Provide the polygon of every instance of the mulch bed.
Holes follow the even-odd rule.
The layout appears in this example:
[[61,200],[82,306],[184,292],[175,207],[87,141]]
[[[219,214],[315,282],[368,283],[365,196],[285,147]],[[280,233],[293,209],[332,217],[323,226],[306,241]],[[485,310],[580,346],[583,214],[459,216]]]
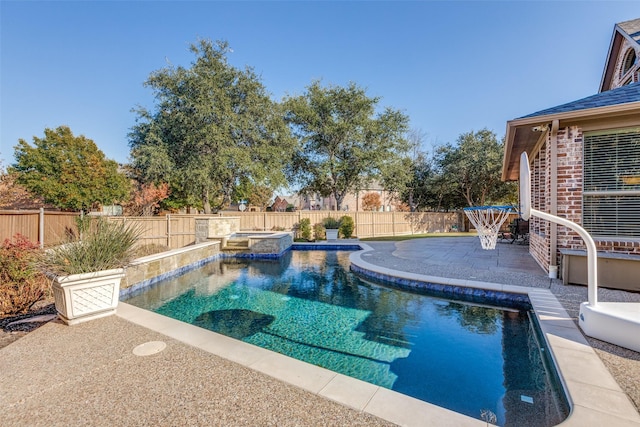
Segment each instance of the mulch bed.
[[[8,316],[0,318],[0,349],[8,345],[35,329],[46,323],[46,321],[41,321],[42,316],[50,316],[56,314],[55,304],[51,300],[44,300],[35,304],[29,312],[22,314]],[[37,321],[31,322],[27,321],[32,318]],[[24,322],[18,322],[22,320],[27,320]]]

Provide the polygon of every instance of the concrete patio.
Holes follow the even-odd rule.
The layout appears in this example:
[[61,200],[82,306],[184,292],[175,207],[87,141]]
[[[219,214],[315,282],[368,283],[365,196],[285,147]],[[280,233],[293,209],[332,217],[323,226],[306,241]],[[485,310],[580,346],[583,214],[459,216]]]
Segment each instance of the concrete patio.
[[[486,425],[481,422],[372,385],[305,364],[265,350],[121,303],[117,315],[70,327],[53,320],[0,351],[0,403],[3,408],[2,425],[21,426],[93,425],[355,425]],[[373,250],[362,254],[362,259],[382,269],[456,280],[473,280],[508,286],[515,285],[551,291],[574,319],[580,302],[586,300],[586,287],[562,286],[561,281],[550,279],[528,254],[526,246],[499,244],[495,251],[482,251],[476,237],[409,240],[401,242],[366,242]],[[609,385],[614,398],[605,404],[612,407],[619,398],[621,408],[616,415],[599,418],[597,409],[588,419],[574,419],[571,424],[592,425],[606,419],[610,425],[640,425],[637,409],[640,397],[640,354],[595,340],[588,339],[616,382]],[[640,295],[601,289],[600,300],[640,301]],[[140,345],[146,343],[151,354],[140,356]],[[166,343],[166,348],[154,352],[152,343]],[[625,392],[612,392],[619,386]]]

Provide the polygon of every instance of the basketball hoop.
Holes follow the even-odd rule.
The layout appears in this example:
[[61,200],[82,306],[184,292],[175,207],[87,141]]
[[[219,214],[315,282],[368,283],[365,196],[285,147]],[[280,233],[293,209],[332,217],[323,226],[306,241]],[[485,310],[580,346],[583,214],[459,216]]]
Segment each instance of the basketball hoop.
[[477,207],[469,207],[463,209],[470,221],[475,227],[478,233],[481,243],[482,248],[486,250],[491,250],[495,249],[498,233],[502,225],[508,218],[512,210],[512,206],[481,206]]

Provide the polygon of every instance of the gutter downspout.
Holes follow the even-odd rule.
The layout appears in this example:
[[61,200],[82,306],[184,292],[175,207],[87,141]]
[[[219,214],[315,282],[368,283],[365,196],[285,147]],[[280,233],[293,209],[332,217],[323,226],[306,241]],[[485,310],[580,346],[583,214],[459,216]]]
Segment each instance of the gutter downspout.
[[[557,161],[558,154],[557,145],[557,135],[559,128],[559,120],[556,119],[552,121],[550,137],[550,197],[551,201],[550,210],[550,214],[557,217],[557,174],[558,170]],[[550,255],[549,278],[558,278],[557,251],[557,224],[554,222],[550,222]]]

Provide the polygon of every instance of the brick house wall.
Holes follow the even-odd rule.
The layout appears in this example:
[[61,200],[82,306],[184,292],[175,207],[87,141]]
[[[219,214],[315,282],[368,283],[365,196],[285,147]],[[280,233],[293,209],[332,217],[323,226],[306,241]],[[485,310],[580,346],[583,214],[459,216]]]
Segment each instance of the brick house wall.
[[[582,224],[582,197],[583,155],[582,130],[576,126],[560,129],[557,136],[558,156],[557,192],[558,196],[557,209],[558,216],[572,221],[578,224]],[[558,226],[557,249],[586,249],[583,241],[577,233],[563,226]]]
[[636,64],[629,69],[626,73],[623,72],[623,68],[627,52],[631,49],[634,49],[637,57],[640,57],[640,49],[637,48],[637,45],[633,45],[627,40],[625,38],[619,51],[620,53],[616,60],[615,67],[611,82],[610,89],[616,88],[624,84],[629,80],[637,82],[639,78],[640,62],[636,60]]
[[[557,136],[557,215],[570,220],[578,224],[582,224],[583,158],[583,130],[576,126],[559,129]],[[550,157],[550,135],[534,155],[532,163],[532,208],[547,212],[551,212],[551,199],[550,165],[548,161]],[[533,216],[530,220],[530,253],[543,269],[547,270],[551,260],[550,247],[550,226],[549,222]],[[640,255],[640,241],[629,239],[608,239],[594,237],[598,251]],[[560,249],[586,250],[583,240],[577,233],[563,226],[557,226],[557,260],[560,261]]]
[[[549,169],[547,160],[549,156],[549,141],[546,141],[538,150],[536,153],[532,153],[531,182],[532,208],[543,211],[549,211],[548,195],[550,194],[550,186]],[[549,223],[537,217],[531,217],[529,221],[530,227],[530,253],[542,268],[546,270],[550,263],[550,246]]]

